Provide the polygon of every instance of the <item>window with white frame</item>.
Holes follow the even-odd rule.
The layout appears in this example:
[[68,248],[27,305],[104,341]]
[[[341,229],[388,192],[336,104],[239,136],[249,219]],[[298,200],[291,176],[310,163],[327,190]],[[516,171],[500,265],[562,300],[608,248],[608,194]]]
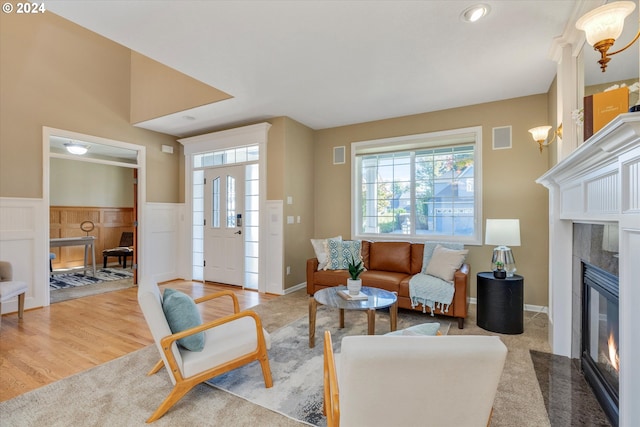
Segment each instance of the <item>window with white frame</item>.
[[481,126],[455,130],[353,143],[352,148],[353,184],[353,235],[359,239],[389,239],[457,241],[467,243],[481,243],[482,232],[481,227]]

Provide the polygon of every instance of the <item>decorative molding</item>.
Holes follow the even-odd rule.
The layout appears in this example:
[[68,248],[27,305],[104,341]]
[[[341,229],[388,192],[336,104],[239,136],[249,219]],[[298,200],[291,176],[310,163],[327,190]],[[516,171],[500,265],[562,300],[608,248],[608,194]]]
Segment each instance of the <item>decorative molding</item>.
[[631,161],[623,163],[622,174],[622,185],[623,193],[627,195],[624,198],[623,213],[640,213],[640,157],[636,157]]
[[250,144],[258,144],[267,142],[267,137],[271,124],[265,122],[257,124],[221,131],[180,139],[178,141],[185,147],[184,150],[185,155],[189,155],[218,149],[249,145]]
[[[561,210],[559,214],[561,218],[582,219],[587,220],[603,214],[612,215],[622,214],[625,206],[625,212],[637,213],[640,196],[640,186],[637,179],[640,167],[640,113],[626,113],[619,116],[594,135],[566,158],[535,181],[551,189],[556,187],[561,189]],[[605,218],[600,217],[601,220],[616,220],[609,217]]]

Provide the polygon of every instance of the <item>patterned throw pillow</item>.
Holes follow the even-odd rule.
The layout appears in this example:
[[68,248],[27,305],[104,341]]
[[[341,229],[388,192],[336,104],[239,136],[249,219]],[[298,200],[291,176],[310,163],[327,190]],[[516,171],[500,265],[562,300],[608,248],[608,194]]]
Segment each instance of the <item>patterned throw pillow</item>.
[[[318,271],[324,270],[327,265],[328,261],[328,256],[327,252],[326,245],[328,239],[311,239],[311,243],[314,249],[314,251],[318,260]],[[332,239],[342,241],[342,236],[340,235],[332,238]]]
[[324,270],[335,270],[348,269],[348,265],[352,258],[357,261],[361,259],[361,241],[355,240],[345,241],[334,239],[327,239],[327,244],[328,263]]

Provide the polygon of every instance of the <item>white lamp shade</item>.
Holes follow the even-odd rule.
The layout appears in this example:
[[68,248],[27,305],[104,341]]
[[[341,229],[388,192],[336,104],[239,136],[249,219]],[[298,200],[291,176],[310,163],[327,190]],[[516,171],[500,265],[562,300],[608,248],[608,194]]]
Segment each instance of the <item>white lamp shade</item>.
[[551,126],[539,126],[528,130],[532,135],[534,140],[537,141],[544,141],[547,139],[549,130],[551,129]]
[[598,42],[603,40],[610,39],[616,40],[622,33],[625,18],[635,9],[635,4],[630,1],[618,1],[601,6],[587,13],[577,21],[576,26],[579,29],[585,31],[587,42],[592,46]]
[[485,244],[488,244],[502,246],[520,246],[520,234],[519,219],[486,219]]

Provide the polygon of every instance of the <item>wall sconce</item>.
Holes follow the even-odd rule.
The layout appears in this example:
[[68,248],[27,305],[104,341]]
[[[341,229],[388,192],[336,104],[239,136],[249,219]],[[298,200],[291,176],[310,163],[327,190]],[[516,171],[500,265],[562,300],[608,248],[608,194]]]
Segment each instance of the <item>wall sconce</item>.
[[622,32],[625,18],[635,9],[635,4],[631,1],[617,1],[599,7],[583,15],[576,23],[576,28],[585,31],[587,42],[600,52],[602,58],[597,62],[600,64],[602,72],[606,71],[607,64],[610,60],[610,56],[614,55],[623,51],[630,47],[640,36],[640,30],[631,42],[621,49],[610,53],[608,51]]
[[541,154],[544,146],[548,146],[555,141],[556,137],[562,138],[562,124],[560,124],[558,128],[554,133],[553,138],[549,142],[545,142],[548,136],[549,131],[553,126],[539,126],[528,130],[531,134],[533,138],[539,145],[539,149]]
[[64,145],[69,153],[76,155],[83,155],[88,151],[88,147],[85,145],[77,143],[69,142],[70,143],[65,143]]

